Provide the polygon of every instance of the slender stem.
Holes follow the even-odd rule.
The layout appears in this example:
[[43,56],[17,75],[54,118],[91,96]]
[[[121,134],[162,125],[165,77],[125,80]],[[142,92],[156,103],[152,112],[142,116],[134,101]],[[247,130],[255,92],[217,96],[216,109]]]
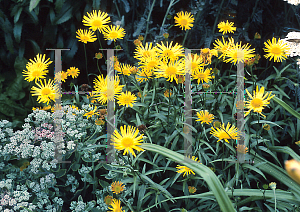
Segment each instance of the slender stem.
[[222,2],[221,3],[216,17],[215,20],[212,33],[214,35],[215,30],[218,20],[222,7],[222,6],[224,2],[224,0],[222,0]]
[[97,39],[99,43],[102,54],[105,59],[106,62],[106,58],[104,52],[103,54],[103,49],[102,45],[100,41],[100,33],[98,29],[97,32],[97,38],[99,39]]
[[100,67],[99,69],[98,58],[97,60],[97,67],[99,71],[100,75],[101,74]]
[[[96,172],[94,164],[94,160],[92,163],[93,176],[93,180],[97,179],[96,178]],[[93,182],[93,194],[95,199],[96,197],[95,192],[96,186],[95,182],[94,184]]]
[[143,45],[145,45],[146,39],[148,32],[149,23],[152,11],[156,0],[153,0],[153,2],[150,9],[146,22],[147,22],[145,35],[144,36]]
[[160,36],[162,32],[162,31],[161,28],[162,29],[165,23],[167,17],[171,8],[174,4],[174,1],[176,0],[171,0],[167,10],[164,17],[161,27],[160,31]]
[[85,43],[83,43],[84,47],[85,56],[86,68],[87,78],[89,86],[90,84],[88,72],[87,63],[87,59],[86,50]]
[[187,30],[185,34],[184,39],[182,45],[183,46],[184,46],[187,36],[187,35],[189,31]]
[[275,189],[272,191],[274,192],[275,202],[275,212],[276,212],[277,204],[276,198]]
[[118,13],[118,17],[121,18],[120,12],[118,6],[116,2],[116,0],[113,1],[116,7],[117,13]]

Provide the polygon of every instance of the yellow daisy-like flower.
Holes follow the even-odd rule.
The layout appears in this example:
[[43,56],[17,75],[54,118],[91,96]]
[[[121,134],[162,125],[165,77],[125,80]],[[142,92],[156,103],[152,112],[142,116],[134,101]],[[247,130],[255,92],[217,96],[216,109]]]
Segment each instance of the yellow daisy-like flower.
[[133,107],[133,105],[135,102],[137,98],[134,94],[129,91],[125,91],[127,92],[125,94],[124,92],[120,94],[117,98],[118,99],[118,103],[120,106],[124,106],[123,105],[127,107],[129,107],[127,106]]
[[250,109],[248,110],[250,111],[246,112],[245,117],[253,110],[255,112],[259,113],[263,116],[266,117],[262,114],[262,110],[263,110],[265,106],[269,104],[269,100],[273,98],[276,95],[271,96],[271,93],[273,92],[268,93],[268,91],[264,96],[264,87],[260,87],[262,88],[258,91],[258,86],[256,87],[256,91],[257,92],[253,91],[253,98],[252,95],[248,92],[247,88],[246,91],[248,95],[251,99],[250,101],[246,101],[245,104],[245,108]]
[[123,185],[123,183],[119,181],[116,181],[111,184],[111,188],[110,188],[112,192],[118,194],[122,192],[123,190],[124,192],[125,185]]
[[172,62],[166,62],[160,61],[160,63],[155,73],[157,75],[155,76],[156,78],[163,77],[167,79],[167,81],[173,82],[173,78],[178,84],[178,80],[176,76],[177,75],[184,75],[185,73],[185,66],[184,59],[180,59]]
[[104,198],[104,202],[107,204],[105,205],[109,205],[107,206],[111,205],[113,198],[113,197],[109,195]]
[[[194,171],[191,169],[185,166],[176,165],[178,166],[175,168],[179,169],[175,172],[180,173],[184,173],[183,176],[187,175],[188,176],[191,172],[194,176],[195,175]],[[191,159],[196,162],[200,162],[197,157],[194,156],[193,155]],[[190,159],[190,156],[189,157]]]
[[86,44],[88,43],[86,42],[93,42],[97,40],[96,35],[94,35],[94,31],[90,30],[83,29],[85,30],[79,29],[78,31],[77,29],[76,35],[77,33],[76,38],[80,39],[78,40]]
[[148,81],[148,80],[153,78],[154,71],[145,69],[140,69],[137,73],[136,77],[137,81],[141,82],[140,83],[144,81]]
[[179,57],[184,56],[184,50],[182,46],[177,43],[173,46],[172,45],[173,41],[169,42],[171,43],[169,45],[167,40],[166,47],[163,42],[162,40],[161,44],[157,43],[157,52],[160,57],[165,60],[169,60],[174,61],[178,59]]
[[105,40],[109,40],[116,41],[118,39],[123,39],[123,38],[125,35],[126,34],[124,29],[118,25],[117,26],[113,26],[107,27],[107,28],[103,30],[104,38]]
[[222,37],[222,41],[221,41],[218,39],[214,41],[216,42],[212,44],[216,47],[213,48],[216,50],[221,51],[222,54],[218,57],[218,59],[222,58],[225,59],[226,53],[226,52],[230,50],[234,44],[234,40],[233,38],[229,38],[228,41],[225,41],[223,35]]
[[55,80],[57,77],[57,81],[58,80],[65,82],[66,78],[67,80],[68,73],[63,71],[62,72],[58,72],[55,76]]
[[88,16],[83,15],[83,19],[82,21],[85,26],[89,26],[91,30],[95,31],[98,30],[101,32],[108,27],[106,24],[110,23],[110,18],[107,13],[99,11],[93,10],[93,12],[91,13],[87,13]]
[[[45,55],[40,54],[37,54],[36,58],[33,59],[35,60],[29,59],[31,61],[27,63],[26,66],[27,69],[30,69],[30,67],[34,67],[40,69],[42,71],[46,71],[47,67],[48,69],[49,64],[50,64],[54,61],[49,61],[50,59],[49,57],[46,61],[45,58],[46,55],[44,54]],[[48,73],[48,70],[47,71]]]
[[149,57],[145,60],[138,63],[141,65],[140,68],[150,70],[154,70],[158,67],[160,59],[159,61],[159,58],[156,56],[153,56]]
[[201,110],[203,111],[197,112],[197,116],[199,119],[195,121],[201,121],[201,125],[204,121],[204,123],[208,124],[212,123],[213,118],[214,120],[214,116],[213,114],[209,114],[209,113],[206,109],[205,111]]
[[90,111],[84,110],[87,112],[82,116],[87,116],[87,119],[93,116],[94,115],[99,115],[97,111],[96,113],[97,107],[96,107]]
[[31,92],[33,93],[32,96],[38,96],[38,97],[37,101],[40,103],[47,103],[47,106],[51,100],[55,102],[55,94],[58,93],[58,87],[54,85],[54,81],[50,79],[49,78],[48,84],[44,78],[44,85],[40,80],[40,83],[36,83],[38,87],[38,88],[34,86],[33,85],[32,90]]
[[95,97],[93,93],[88,93],[90,94],[86,96],[88,100],[89,98],[91,102],[92,103],[96,103]]
[[204,64],[207,65],[211,63],[211,58],[213,54],[212,54],[213,52],[208,48],[203,48],[205,49],[201,49],[200,57],[202,58]]
[[38,79],[39,80],[44,79],[47,74],[48,71],[44,71],[37,67],[33,66],[31,66],[27,71],[23,70],[23,76],[24,76],[26,81],[30,82],[34,80],[35,80],[35,84],[36,83]]
[[77,78],[80,72],[78,68],[72,67],[70,67],[67,71],[68,76],[72,76],[72,78]]
[[191,29],[191,27],[193,27],[194,18],[193,15],[192,16],[190,12],[185,12],[185,13],[182,11],[175,14],[178,15],[174,17],[175,21],[175,26],[179,26],[182,30],[184,29],[185,31]]
[[273,37],[272,40],[272,42],[269,40],[266,41],[268,42],[264,42],[266,48],[263,48],[263,49],[267,54],[263,56],[268,59],[269,58],[270,62],[274,57],[274,62],[282,62],[282,60],[286,60],[287,56],[289,55],[289,51],[290,49],[287,43],[283,43],[280,39],[279,37],[278,41],[275,40],[277,39]]
[[186,66],[188,69],[191,68],[189,69],[191,70],[186,70],[186,72],[190,73],[190,74],[195,72],[196,71],[204,68],[205,64],[203,62],[203,58],[196,54],[188,54],[188,56],[185,60]]
[[235,30],[236,32],[236,27],[233,27],[234,22],[233,24],[233,22],[228,22],[228,19],[226,23],[223,21],[218,24],[219,32],[223,32],[223,35],[228,32],[229,33],[234,33]]
[[49,106],[40,107],[34,108],[36,107],[32,107],[32,110],[38,110],[36,109],[41,110],[47,110],[51,109],[51,105],[47,105]]
[[245,147],[245,145],[238,144],[237,147],[236,146],[238,152],[244,154],[246,154],[248,151],[248,147]]
[[134,67],[128,64],[121,64],[120,67],[121,68],[117,71],[119,72],[124,75],[125,75],[129,76],[134,68]]
[[172,93],[168,88],[164,93],[164,96],[168,98],[169,97],[173,94]]
[[95,53],[95,57],[93,58],[96,58],[98,60],[103,58],[103,57],[102,53]]
[[150,57],[156,56],[157,54],[157,48],[153,46],[152,42],[148,43],[147,44],[146,42],[145,47],[142,45],[137,46],[134,53],[134,58],[135,58],[141,61],[145,61]]
[[[95,99],[97,99],[101,104],[105,104],[107,101],[108,100],[112,101],[117,94],[118,96],[121,92],[124,85],[119,85],[120,81],[118,76],[115,77],[114,82],[112,77],[108,78],[107,77],[104,79],[103,75],[99,75],[98,78],[94,79],[95,89],[95,91],[93,91],[95,94]],[[110,83],[114,85],[114,87],[108,88],[108,84],[110,84]],[[109,79],[109,83],[108,81]]]
[[205,71],[201,70],[196,70],[192,75],[193,79],[196,79],[198,83],[199,84],[200,84],[200,80],[202,84],[204,80],[207,84],[213,77],[214,79],[214,76],[211,76],[211,74],[212,68],[207,68]]
[[105,124],[105,120],[104,122],[103,120],[99,118],[100,119],[95,120],[95,124],[99,126],[104,125]]
[[289,160],[285,161],[285,168],[289,176],[300,185],[300,162],[294,159]]
[[189,193],[195,193],[197,189],[196,188],[192,186],[188,186]]
[[231,49],[226,51],[225,54],[228,59],[224,60],[225,63],[230,62],[234,64],[238,63],[239,62],[244,62],[245,60],[249,60],[250,58],[255,56],[254,51],[255,53],[255,49],[249,49],[250,47],[249,43],[242,46],[240,41],[240,44],[232,44]]
[[143,134],[139,135],[138,136],[139,131],[138,129],[132,126],[128,126],[124,125],[126,126],[121,126],[121,134],[116,130],[115,130],[113,135],[112,136],[112,140],[114,141],[114,145],[117,150],[124,150],[124,151],[123,155],[128,154],[128,151],[130,151],[132,155],[136,157],[136,155],[134,151],[132,150],[134,149],[138,151],[143,151],[145,150],[137,146],[141,145],[141,143],[139,143],[143,141]]
[[110,206],[112,206],[108,208],[112,211],[109,212],[125,212],[125,210],[122,210],[121,204],[120,200],[113,199],[113,201]]
[[225,130],[224,122],[221,127],[215,129],[213,126],[210,132],[210,134],[211,134],[219,139],[217,142],[218,142],[223,139],[228,143],[229,143],[228,139],[234,139],[234,140],[238,139],[238,130],[235,126],[231,126],[230,128],[230,123],[227,124],[226,128]]
[[270,125],[266,124],[263,126],[263,129],[268,130],[266,131],[270,130]]

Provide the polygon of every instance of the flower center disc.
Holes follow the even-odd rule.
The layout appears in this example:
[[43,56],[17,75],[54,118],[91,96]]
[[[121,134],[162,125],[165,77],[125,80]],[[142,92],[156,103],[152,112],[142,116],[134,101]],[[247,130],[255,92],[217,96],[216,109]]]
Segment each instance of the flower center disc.
[[177,69],[174,67],[168,67],[166,70],[166,74],[169,75],[175,75],[177,73]]
[[122,145],[125,147],[131,147],[133,144],[133,139],[131,138],[123,138],[122,141]]
[[98,27],[102,27],[102,22],[99,20],[94,20],[92,23],[93,26]]
[[181,25],[187,25],[187,21],[188,20],[185,19],[181,20]]
[[49,88],[44,88],[42,91],[42,95],[49,95],[51,91]]
[[260,108],[263,104],[262,100],[260,99],[255,98],[256,99],[254,99],[251,101],[251,105],[256,108]]
[[281,49],[277,47],[273,47],[271,51],[272,53],[276,55],[280,55],[281,53]]
[[113,39],[118,37],[118,33],[116,32],[111,32],[109,36]]

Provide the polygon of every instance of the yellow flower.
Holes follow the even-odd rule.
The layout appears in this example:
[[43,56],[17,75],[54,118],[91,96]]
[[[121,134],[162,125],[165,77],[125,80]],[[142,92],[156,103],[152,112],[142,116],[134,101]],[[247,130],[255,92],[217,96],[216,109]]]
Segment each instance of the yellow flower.
[[191,13],[185,12],[185,13],[182,11],[175,14],[178,15],[174,17],[175,21],[175,26],[179,26],[182,30],[185,29],[185,31],[191,29],[191,27],[193,27],[194,18],[192,14],[191,16]]
[[100,115],[96,112],[97,108],[96,106],[93,110],[93,107],[91,111],[84,110],[87,112],[82,116],[87,116],[87,119],[93,116],[94,115]]
[[124,75],[125,75],[129,76],[134,68],[134,67],[129,64],[121,64],[120,67],[121,68],[117,71],[119,72]]
[[106,40],[116,41],[118,39],[123,39],[123,38],[125,35],[125,30],[121,27],[118,25],[116,26],[111,26],[103,30],[104,38]]
[[[194,171],[191,169],[185,166],[176,165],[178,166],[175,168],[179,169],[175,172],[180,173],[184,173],[183,176],[188,175],[191,173],[195,175]],[[200,162],[197,157],[193,156],[192,157],[191,159],[196,162]],[[190,159],[190,156],[189,157]]]
[[129,107],[127,106],[133,107],[133,105],[135,102],[137,98],[136,96],[129,91],[126,91],[126,93],[122,92],[117,98],[118,99],[118,103],[121,107],[123,105]]
[[211,53],[213,53],[212,50],[211,50],[208,48],[203,48],[205,49],[201,49],[200,57],[202,58],[204,65],[207,65],[211,63],[211,58],[213,54]]
[[67,72],[61,71],[63,72],[58,72],[56,76],[55,74],[55,78],[57,78],[57,80],[61,80],[61,81],[65,82],[65,80],[66,80],[68,75]]
[[29,69],[25,71],[24,69],[23,72],[23,77],[24,75],[26,81],[30,82],[34,80],[36,84],[37,80],[44,79],[45,77],[46,74],[47,76],[47,71],[42,71],[41,69],[34,66],[30,67],[29,68]]
[[[29,67],[33,66],[34,67],[39,69],[43,71],[46,71],[47,67],[48,69],[49,64],[50,64],[54,61],[49,61],[50,59],[49,57],[45,62],[45,53],[44,55],[40,54],[37,54],[36,58],[34,58],[34,61],[30,59],[29,58],[30,62],[27,63],[26,68],[29,69]],[[48,73],[48,70],[47,71]]]
[[[118,96],[121,92],[124,85],[119,85],[120,81],[118,76],[115,77],[114,82],[112,77],[111,77],[108,79],[107,76],[104,80],[103,75],[99,75],[98,78],[94,79],[95,89],[95,91],[92,91],[95,93],[95,97],[101,104],[105,104],[107,101],[108,100],[112,101],[117,94]],[[108,80],[114,85],[114,87],[108,88]]]
[[123,183],[119,181],[116,181],[112,183],[111,186],[111,191],[114,193],[118,194],[122,192],[123,190],[124,192],[125,185],[123,185]]
[[160,57],[165,60],[169,60],[174,61],[178,59],[179,57],[184,56],[184,50],[182,46],[177,43],[173,46],[172,45],[173,41],[169,42],[171,43],[169,45],[167,40],[166,45],[166,47],[162,41],[161,44],[157,43],[157,52]]
[[93,31],[84,29],[85,30],[80,29],[78,31],[77,29],[76,35],[77,33],[76,38],[80,39],[78,40],[86,44],[88,43],[86,42],[93,42],[97,40],[96,35],[95,36]]
[[[203,61],[203,58],[196,54],[188,54],[187,58],[185,60],[186,66],[188,69],[188,70],[185,71],[188,73],[193,73],[198,70],[203,69],[203,68],[205,65]],[[189,69],[190,68],[190,71]]]
[[142,45],[137,46],[135,51],[134,54],[135,54],[134,57],[135,58],[141,61],[145,61],[146,60],[150,57],[154,56],[158,53],[156,53],[157,48],[152,46],[153,45],[151,41],[150,43],[146,43],[145,47]]
[[148,80],[153,78],[153,74],[154,74],[153,70],[141,69],[137,72],[136,80],[137,78],[137,81],[141,82],[140,83],[144,81],[148,81]]
[[37,102],[38,101],[40,103],[47,103],[47,106],[51,100],[55,101],[55,94],[58,93],[58,87],[54,85],[54,81],[50,79],[49,78],[48,84],[44,78],[44,86],[41,80],[40,83],[36,83],[39,88],[38,88],[34,86],[32,88],[33,91],[30,91],[33,93],[32,96],[38,96]]
[[138,63],[141,65],[140,68],[150,70],[155,70],[158,66],[160,61],[158,57],[156,56],[153,56],[149,57],[145,60]]
[[295,181],[299,184],[300,184],[300,162],[294,159],[289,160],[285,161],[285,168],[289,176]]
[[180,59],[173,62],[168,62],[170,63],[160,61],[160,63],[155,73],[157,75],[155,76],[156,78],[163,77],[167,79],[167,81],[173,82],[173,78],[178,84],[178,80],[176,76],[177,75],[184,75],[185,73],[185,68],[184,59]]
[[72,78],[77,78],[80,72],[78,68],[72,67],[70,67],[67,71],[68,76],[72,76]]
[[112,140],[114,141],[114,145],[117,150],[125,150],[123,154],[123,155],[128,154],[128,150],[129,151],[136,157],[136,155],[133,150],[134,149],[138,151],[145,151],[141,148],[137,146],[142,144],[140,142],[144,141],[143,140],[143,134],[139,135],[138,136],[139,131],[137,128],[130,126],[126,126],[121,126],[121,134],[116,130],[115,130],[113,135],[112,136]]
[[228,32],[230,33],[234,33],[235,30],[236,32],[236,27],[233,27],[233,24],[235,23],[231,22],[229,24],[228,19],[226,23],[223,21],[218,24],[219,32],[223,32],[223,35]]
[[89,93],[89,95],[85,96],[88,98],[86,99],[91,99],[91,103],[96,103],[95,97],[93,93]]
[[254,39],[261,39],[261,36],[257,31],[254,36]]
[[201,121],[201,124],[203,124],[203,122],[207,124],[210,124],[214,118],[214,115],[213,114],[209,114],[209,112],[207,110],[203,111],[204,110],[200,111],[200,112],[201,113],[197,112],[197,116],[199,119],[195,121]]
[[113,197],[109,195],[104,198],[104,203],[105,201],[106,205],[109,205],[107,206],[111,205],[113,198]]
[[138,38],[138,40],[143,41],[144,39],[145,38],[141,35],[139,35]]
[[102,53],[95,53],[95,58],[98,59],[98,60],[103,58],[103,57]]
[[275,40],[277,39],[273,37],[272,39],[272,43],[269,39],[266,43],[265,41],[264,43],[266,47],[267,48],[263,48],[264,51],[269,54],[264,55],[264,57],[268,59],[269,58],[270,62],[274,57],[274,62],[282,62],[282,60],[286,60],[287,56],[289,55],[289,51],[290,49],[287,43],[283,43],[280,39],[279,37],[278,41]]
[[245,118],[252,110],[255,112],[259,113],[263,116],[265,117],[262,113],[262,111],[267,104],[269,104],[269,100],[273,98],[276,95],[271,96],[271,94],[272,92],[264,94],[264,87],[262,87],[258,92],[258,86],[256,87],[256,91],[257,92],[253,91],[253,98],[252,95],[248,92],[247,88],[246,91],[248,95],[251,99],[250,101],[246,101],[245,104],[246,104],[245,107],[250,110],[245,114]]
[[169,97],[173,94],[172,93],[168,88],[164,93],[164,96],[168,98]]
[[238,144],[237,147],[236,146],[238,152],[244,154],[246,154],[248,152],[248,148],[246,147],[244,146],[246,145],[242,145]]
[[216,129],[217,128],[221,127],[221,122],[219,121],[214,121],[213,125]]
[[111,207],[108,208],[112,211],[110,212],[125,212],[125,210],[122,210],[121,204],[120,200],[113,199],[113,202],[111,203]]
[[228,41],[225,41],[223,35],[222,37],[222,41],[221,41],[218,39],[214,41],[216,42],[212,44],[216,47],[213,48],[216,50],[221,51],[222,54],[218,57],[218,59],[222,58],[225,59],[226,52],[230,50],[234,44],[234,42],[233,38],[229,38]]
[[197,189],[196,188],[192,186],[188,186],[189,193],[195,193]]
[[270,125],[266,124],[263,126],[263,129],[268,130],[266,131],[270,130]]
[[212,68],[207,68],[203,73],[203,70],[196,70],[192,75],[193,79],[197,79],[198,85],[200,82],[200,80],[202,84],[204,80],[207,84],[213,77],[212,75],[211,77],[211,72]]
[[298,145],[300,144],[300,141],[298,141],[296,142],[294,143]]
[[134,41],[134,45],[137,46],[142,45],[142,43],[139,39],[135,39]]
[[223,62],[231,62],[234,64],[238,63],[239,62],[244,62],[245,60],[249,60],[250,58],[255,56],[255,54],[253,54],[255,50],[256,49],[248,49],[250,48],[249,44],[245,44],[242,46],[240,41],[240,44],[237,43],[237,44],[232,43],[232,45],[230,49],[224,52],[226,57],[229,57]]
[[230,123],[227,124],[226,129],[225,130],[224,122],[221,127],[215,129],[213,126],[210,132],[210,134],[211,134],[219,139],[217,142],[218,142],[223,139],[228,143],[229,143],[228,139],[234,139],[234,140],[238,139],[238,130],[234,126],[230,127]]
[[82,21],[85,26],[89,26],[91,30],[96,31],[97,29],[101,32],[103,32],[103,30],[109,26],[105,25],[108,23],[110,23],[110,18],[107,13],[99,11],[93,10],[93,12],[91,13],[87,13],[88,16],[83,15],[83,19]]

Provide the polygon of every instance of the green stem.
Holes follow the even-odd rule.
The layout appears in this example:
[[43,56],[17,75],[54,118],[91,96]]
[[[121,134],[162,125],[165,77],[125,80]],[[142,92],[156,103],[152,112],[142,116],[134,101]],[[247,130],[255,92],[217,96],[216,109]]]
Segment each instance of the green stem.
[[100,67],[99,69],[98,58],[97,60],[97,67],[99,71],[100,75],[101,74]]
[[146,39],[148,32],[149,23],[152,11],[156,0],[153,0],[153,2],[150,9],[147,19],[146,31],[144,36],[143,45],[145,45]]
[[87,64],[87,59],[86,50],[85,43],[83,43],[84,45],[85,59],[86,65],[86,69],[88,84],[90,85],[88,73]]
[[274,191],[275,203],[275,212],[276,212],[277,205],[276,198],[275,189],[272,191]]
[[[171,0],[167,10],[164,17],[161,27],[161,29],[162,29],[165,23],[167,17],[171,8],[174,4],[174,1],[176,0]],[[160,34],[160,36],[162,32],[161,30]]]
[[222,6],[224,2],[224,0],[222,0],[222,2],[221,3],[216,17],[215,20],[212,33],[214,35],[216,27],[218,20],[222,7]]
[[[97,179],[96,178],[96,172],[94,164],[94,160],[92,163],[93,176],[93,180]],[[93,183],[93,193],[95,199],[96,197],[95,193],[96,189],[96,183]]]
[[114,4],[115,4],[118,15],[119,18],[121,18],[120,12],[117,4],[115,0],[114,0]]
[[184,46],[187,36],[187,35],[189,31],[187,30],[185,34],[182,46]]
[[103,49],[102,45],[100,41],[100,33],[98,29],[97,32],[97,36],[100,47],[102,54],[106,62],[106,58],[104,52],[103,54]]

